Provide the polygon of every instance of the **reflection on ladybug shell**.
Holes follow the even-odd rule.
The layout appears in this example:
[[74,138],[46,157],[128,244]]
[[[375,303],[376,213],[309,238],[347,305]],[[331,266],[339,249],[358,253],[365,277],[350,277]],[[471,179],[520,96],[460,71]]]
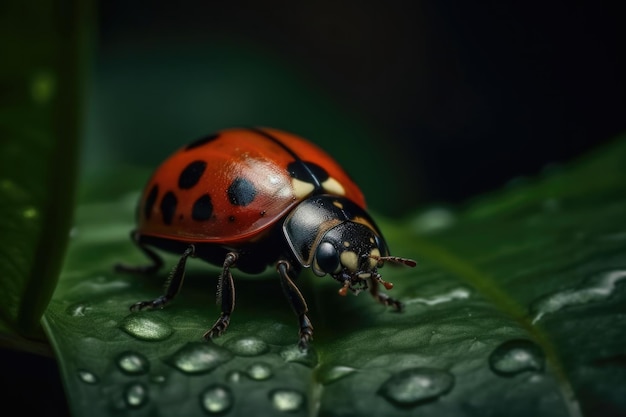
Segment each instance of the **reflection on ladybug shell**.
[[196,242],[210,242],[235,245],[257,238],[308,196],[319,193],[343,196],[364,210],[366,205],[362,192],[340,166],[326,153],[315,145],[298,136],[275,129],[265,128],[232,128],[207,136],[180,149],[163,162],[150,179],[141,198],[138,210],[138,230],[142,235]]

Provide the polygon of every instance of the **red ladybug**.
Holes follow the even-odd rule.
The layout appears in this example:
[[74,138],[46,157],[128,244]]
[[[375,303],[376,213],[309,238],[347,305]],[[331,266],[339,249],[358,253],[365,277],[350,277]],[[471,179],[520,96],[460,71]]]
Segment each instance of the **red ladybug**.
[[388,247],[378,227],[366,211],[365,199],[359,188],[331,157],[315,145],[296,135],[270,128],[232,128],[204,137],[178,150],[159,167],[148,182],[138,205],[138,228],[131,233],[133,241],[153,262],[146,266],[115,266],[120,271],[147,273],[156,272],[164,264],[156,249],[182,255],[170,275],[165,293],[154,300],[136,302],[130,307],[131,311],[162,307],[173,299],[182,285],[187,257],[197,257],[222,268],[218,284],[218,296],[222,311],[217,321],[204,335],[205,340],[221,335],[228,326],[235,302],[235,294],[231,267],[247,273],[260,273],[270,265],[275,265],[286,295],[299,320],[299,346],[304,349],[312,338],[313,328],[307,314],[307,305],[294,281],[303,268],[310,268],[318,276],[330,275],[342,284],[338,294],[345,295],[349,289],[356,294],[366,288],[380,303],[402,310],[402,304],[378,290],[379,283],[391,290],[393,285],[383,280],[377,270],[388,260],[415,267],[415,261],[389,255]]

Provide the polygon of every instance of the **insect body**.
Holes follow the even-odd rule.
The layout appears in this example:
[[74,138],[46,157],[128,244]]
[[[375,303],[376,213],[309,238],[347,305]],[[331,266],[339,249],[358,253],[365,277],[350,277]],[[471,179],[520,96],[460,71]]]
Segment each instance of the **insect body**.
[[138,225],[132,236],[135,243],[152,261],[151,265],[137,267],[121,265],[115,267],[122,271],[148,273],[157,271],[164,263],[155,249],[171,252],[181,256],[171,274],[164,294],[153,300],[138,302],[131,306],[131,311],[162,307],[174,298],[182,285],[187,257],[197,257],[222,268],[218,284],[218,295],[222,311],[216,322],[203,336],[207,339],[221,335],[228,326],[235,301],[235,291],[231,270],[235,268],[248,273],[258,273],[275,264],[284,292],[299,320],[299,346],[305,349],[313,335],[313,327],[307,315],[307,305],[294,281],[303,268],[310,268],[318,276],[329,275],[341,283],[339,294],[367,289],[381,303],[401,310],[402,304],[378,290],[380,284],[391,290],[392,285],[381,278],[378,270],[387,260],[416,266],[413,260],[390,256],[388,247],[379,229],[367,213],[364,196],[358,187],[335,161],[318,147],[298,136],[271,128],[232,128],[200,139],[175,152],[156,170],[142,194],[137,213]]

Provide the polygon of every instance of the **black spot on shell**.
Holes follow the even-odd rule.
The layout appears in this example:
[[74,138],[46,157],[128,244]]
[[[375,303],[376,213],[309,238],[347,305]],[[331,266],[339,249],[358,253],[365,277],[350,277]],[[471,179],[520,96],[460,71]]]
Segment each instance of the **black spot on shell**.
[[172,224],[173,219],[176,211],[177,205],[177,198],[173,192],[169,191],[162,198],[160,206],[164,223],[168,225]]
[[192,208],[192,219],[199,221],[204,221],[208,220],[212,217],[213,213],[213,206],[212,201],[210,195],[206,194],[196,200]]
[[158,196],[158,185],[155,184],[151,189],[145,201],[144,206],[144,215],[146,219],[150,219],[153,208]]
[[201,160],[196,160],[198,161],[191,162],[181,173],[178,180],[178,186],[182,189],[189,189],[196,185],[202,176],[207,166],[206,162]]
[[252,182],[246,178],[238,177],[231,184],[228,188],[227,192],[229,200],[233,205],[240,206],[246,206],[251,203],[254,199],[257,193],[257,191]]
[[193,142],[192,142],[186,146],[185,150],[190,150],[204,145],[218,138],[220,136],[219,132],[214,134],[208,135],[201,138]]
[[228,217],[228,221],[232,223],[233,222],[236,220],[235,217],[236,216],[232,216],[232,215]]
[[288,165],[288,170],[291,176],[292,177],[302,181],[312,183],[317,183],[311,176],[312,174],[317,180],[317,182],[322,183],[328,179],[329,175],[327,171],[318,165],[312,162],[304,161],[294,161]]

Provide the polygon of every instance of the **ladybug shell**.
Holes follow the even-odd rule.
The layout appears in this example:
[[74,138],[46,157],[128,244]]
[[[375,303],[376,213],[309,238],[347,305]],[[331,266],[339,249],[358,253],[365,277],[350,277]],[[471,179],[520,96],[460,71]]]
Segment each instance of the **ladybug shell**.
[[329,194],[343,196],[365,209],[364,196],[358,187],[335,161],[317,146],[296,135],[270,128],[232,128],[200,139],[180,149],[163,162],[150,179],[141,198],[138,210],[138,233],[145,235],[190,242],[210,242],[234,246],[257,239],[302,200],[313,194]]

